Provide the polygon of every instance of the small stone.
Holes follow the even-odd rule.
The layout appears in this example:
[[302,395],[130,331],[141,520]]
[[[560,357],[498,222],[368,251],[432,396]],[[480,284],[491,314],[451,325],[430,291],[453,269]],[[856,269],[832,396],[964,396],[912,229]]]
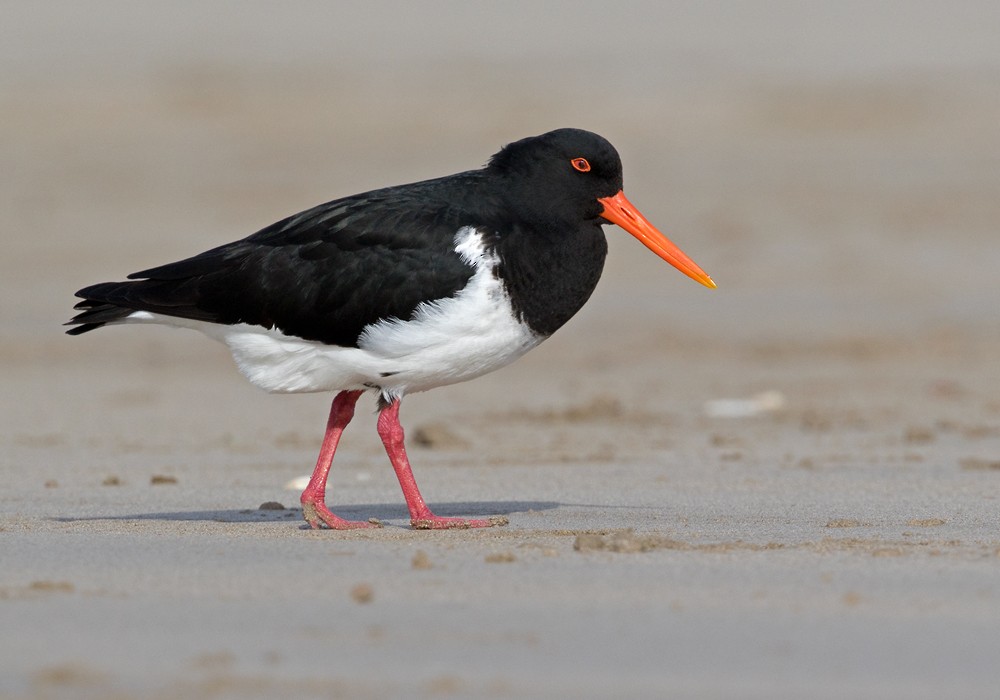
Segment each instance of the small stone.
[[117,486],[121,485],[121,481],[119,477],[114,475],[110,475],[105,478],[102,482],[102,486]]
[[432,568],[433,564],[425,551],[419,549],[414,555],[411,561],[411,565],[413,569],[424,570]]
[[508,563],[516,561],[515,555],[511,552],[500,552],[485,556],[485,563]]
[[366,604],[372,602],[374,595],[374,591],[371,585],[366,583],[359,583],[352,588],[350,592],[351,599],[360,604]]
[[153,475],[150,480],[151,485],[176,484],[177,482],[177,478],[173,476],[165,475]]
[[469,442],[454,432],[445,423],[432,423],[416,427],[413,431],[411,441],[415,444],[425,448],[449,450],[465,449],[469,447]]
[[848,591],[841,598],[843,604],[849,607],[854,607],[860,604],[863,600],[861,595],[855,591]]
[[285,506],[279,502],[273,501],[269,501],[261,504],[258,508],[258,510],[285,510]]

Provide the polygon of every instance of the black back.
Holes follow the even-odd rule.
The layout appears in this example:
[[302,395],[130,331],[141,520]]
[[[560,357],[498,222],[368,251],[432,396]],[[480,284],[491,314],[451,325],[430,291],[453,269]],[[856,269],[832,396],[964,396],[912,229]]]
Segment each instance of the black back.
[[[328,202],[278,222],[246,238],[184,260],[128,275],[131,281],[92,285],[77,292],[82,299],[69,334],[80,334],[139,310],[223,324],[244,323],[279,329],[286,334],[341,346],[355,346],[364,327],[385,318],[409,319],[421,302],[455,296],[468,282],[474,270],[455,253],[455,236],[461,227],[475,226],[502,258],[497,274],[503,279],[516,313],[535,331],[546,336],[567,321],[589,297],[601,273],[606,252],[597,197],[615,194],[621,187],[621,167],[617,154],[607,141],[586,131],[564,129],[510,144],[493,157],[486,168],[423,182],[382,189]],[[584,174],[572,168],[570,158],[587,157],[592,169]]]

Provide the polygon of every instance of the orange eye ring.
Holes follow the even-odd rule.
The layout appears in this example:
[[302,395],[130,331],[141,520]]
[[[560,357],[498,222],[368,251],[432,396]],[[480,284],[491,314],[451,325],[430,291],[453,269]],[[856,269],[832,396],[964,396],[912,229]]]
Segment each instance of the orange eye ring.
[[588,172],[591,170],[591,166],[587,159],[581,157],[571,159],[571,164],[574,169],[580,172]]

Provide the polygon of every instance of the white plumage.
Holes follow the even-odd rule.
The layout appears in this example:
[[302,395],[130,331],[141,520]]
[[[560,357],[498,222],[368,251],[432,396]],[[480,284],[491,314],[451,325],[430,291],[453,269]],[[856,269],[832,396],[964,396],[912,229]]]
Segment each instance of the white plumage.
[[501,281],[493,272],[500,258],[486,251],[482,234],[473,227],[464,227],[455,235],[455,251],[475,270],[468,284],[453,297],[420,303],[409,320],[386,318],[364,328],[356,348],[334,346],[286,335],[278,330],[245,324],[225,325],[138,311],[126,317],[125,322],[155,323],[198,330],[227,345],[240,371],[255,385],[267,391],[281,393],[379,389],[388,402],[409,393],[469,380],[511,363],[544,340],[516,317]]

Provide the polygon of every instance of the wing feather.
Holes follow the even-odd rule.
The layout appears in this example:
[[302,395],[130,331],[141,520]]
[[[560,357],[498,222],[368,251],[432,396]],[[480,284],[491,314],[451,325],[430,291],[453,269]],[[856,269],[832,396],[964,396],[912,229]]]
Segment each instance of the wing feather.
[[81,289],[76,295],[85,300],[76,306],[82,311],[70,321],[72,333],[80,333],[120,319],[137,310],[225,324],[245,323],[278,329],[287,334],[342,346],[355,346],[364,327],[386,317],[408,319],[421,302],[453,296],[466,285],[474,270],[454,252],[454,237],[460,227],[473,224],[454,203],[440,198],[434,180],[335,200],[281,220],[244,239],[212,249],[190,258],[130,274],[127,282],[103,283]]

